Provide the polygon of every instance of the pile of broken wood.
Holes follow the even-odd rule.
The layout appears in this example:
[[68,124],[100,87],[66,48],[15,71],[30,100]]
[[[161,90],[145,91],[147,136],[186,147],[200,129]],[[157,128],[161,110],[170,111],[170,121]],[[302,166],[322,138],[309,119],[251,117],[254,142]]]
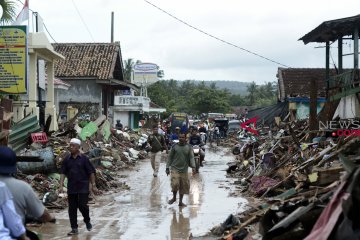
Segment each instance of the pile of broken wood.
[[[50,208],[62,208],[66,206],[66,202],[63,198],[58,198],[57,191],[59,187],[59,183],[60,177],[59,173],[63,160],[70,154],[68,150],[69,143],[71,138],[76,137],[81,138],[81,130],[77,124],[70,123],[66,124],[67,127],[50,135],[47,142],[33,142],[26,148],[17,153],[18,157],[18,177],[31,184],[34,189],[38,192],[45,205]],[[137,148],[137,140],[141,137],[140,133],[134,132],[124,132],[112,129],[108,123],[105,131],[102,127],[107,121],[103,116],[93,122],[99,129],[93,132],[82,141],[81,150],[83,154],[87,155],[96,168],[96,184],[99,190],[104,191],[116,191],[125,189],[129,189],[125,180],[121,181],[120,170],[128,168],[135,165],[138,160],[146,158],[147,153]],[[106,138],[106,132],[111,134]]]
[[[355,135],[335,138],[328,134],[321,133],[315,136],[307,130],[307,122],[297,122],[277,128],[273,133],[262,137],[258,140],[257,144],[251,143],[243,148],[235,163],[229,163],[228,174],[238,179],[234,183],[241,195],[259,200],[259,204],[253,204],[245,211],[235,216],[239,221],[224,228],[224,223],[212,230],[224,239],[321,239],[341,239],[336,237],[340,230],[348,232],[348,237],[358,234],[359,228],[358,224],[350,224],[347,230],[339,229],[344,226],[340,224],[346,220],[348,224],[356,221],[359,216],[351,216],[351,209],[357,209],[356,204],[360,198],[360,190],[353,186],[360,186],[357,181],[357,165],[360,161],[360,137]],[[347,206],[340,206],[347,199],[349,202]],[[346,193],[346,199],[341,194]],[[320,238],[313,237],[317,236],[324,236]],[[328,221],[331,217],[333,221]]]

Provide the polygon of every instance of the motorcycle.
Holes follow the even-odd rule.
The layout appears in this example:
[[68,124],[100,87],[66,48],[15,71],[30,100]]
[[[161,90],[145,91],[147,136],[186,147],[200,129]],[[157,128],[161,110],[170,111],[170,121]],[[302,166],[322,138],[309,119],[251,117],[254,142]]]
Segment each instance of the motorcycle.
[[199,173],[200,163],[200,146],[198,145],[193,145],[194,160],[195,162],[195,169],[192,171],[195,173]]

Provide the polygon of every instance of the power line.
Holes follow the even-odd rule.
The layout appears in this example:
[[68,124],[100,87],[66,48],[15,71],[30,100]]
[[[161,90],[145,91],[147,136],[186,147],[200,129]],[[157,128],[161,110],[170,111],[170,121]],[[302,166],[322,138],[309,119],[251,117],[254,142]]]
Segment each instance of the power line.
[[95,41],[86,23],[80,13],[80,12],[77,7],[74,1],[75,0],[72,0],[72,2],[81,20],[90,36],[93,42],[95,42]]
[[[57,43],[57,42],[53,37],[46,26],[44,22],[44,21],[42,22],[46,31],[54,42]],[[32,12],[32,15],[33,17],[36,12],[29,8],[29,11]],[[32,17],[32,27],[34,30],[34,20]],[[15,0],[21,3],[23,5],[25,4],[20,0]]]
[[290,67],[286,65],[269,58],[254,52],[227,41],[215,36],[204,31],[182,20],[177,17],[166,11],[154,4],[146,0],[144,0],[145,2],[159,10],[173,18],[187,26],[208,36],[222,42],[226,44],[234,47],[244,51],[261,58],[276,64],[287,68],[291,68]]
[[44,27],[46,31],[54,42],[57,43],[57,42],[52,36],[48,30],[44,22],[43,23]]

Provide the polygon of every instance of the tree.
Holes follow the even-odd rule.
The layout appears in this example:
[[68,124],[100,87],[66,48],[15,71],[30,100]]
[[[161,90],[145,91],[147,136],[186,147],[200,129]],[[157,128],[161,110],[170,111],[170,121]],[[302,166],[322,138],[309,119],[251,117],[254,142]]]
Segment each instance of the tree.
[[8,23],[13,22],[16,16],[16,5],[14,1],[8,0],[0,0],[0,6],[2,7],[3,13],[3,14],[0,20],[0,23]]
[[131,75],[134,64],[134,62],[132,58],[130,58],[124,61],[124,75],[125,81],[131,81]]
[[232,106],[241,106],[246,105],[246,100],[240,95],[236,94],[238,95],[232,94],[229,98],[229,104]]
[[254,81],[249,85],[247,86],[247,90],[249,94],[248,96],[249,101],[249,105],[254,105],[255,101],[256,94],[258,87]]

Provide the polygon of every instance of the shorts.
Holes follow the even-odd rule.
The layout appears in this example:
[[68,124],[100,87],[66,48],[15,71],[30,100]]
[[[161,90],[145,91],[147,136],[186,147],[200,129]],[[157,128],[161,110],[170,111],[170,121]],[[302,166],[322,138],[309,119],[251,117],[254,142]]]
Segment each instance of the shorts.
[[190,187],[190,183],[188,175],[188,173],[179,173],[175,171],[172,171],[171,174],[171,186],[172,192],[179,191],[179,194],[189,194]]

